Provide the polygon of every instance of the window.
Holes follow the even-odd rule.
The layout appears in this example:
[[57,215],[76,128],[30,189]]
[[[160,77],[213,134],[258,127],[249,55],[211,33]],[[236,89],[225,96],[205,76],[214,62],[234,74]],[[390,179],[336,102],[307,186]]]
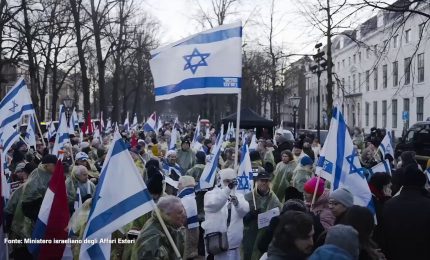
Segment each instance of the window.
[[358,73],[358,90],[360,94],[361,92],[361,82],[362,84],[361,77],[361,73]]
[[423,121],[424,115],[423,117],[424,105],[424,98],[422,97],[417,97],[417,109],[416,107],[417,113],[417,121]]
[[374,49],[374,54],[377,55],[377,54],[378,48],[377,50],[378,47],[376,43],[373,47]]
[[342,63],[343,68],[345,68],[345,60],[343,58]]
[[394,99],[392,101],[392,128],[397,128],[397,101],[398,100]]
[[409,29],[405,31],[405,42],[408,43],[410,42],[410,34],[411,30]]
[[337,68],[340,68],[340,62],[337,62]]
[[367,48],[366,51],[366,58],[368,59],[370,56],[370,48]]
[[[404,98],[403,101],[403,110],[404,112],[408,112],[409,114],[409,105],[410,103],[409,98]],[[406,120],[405,123],[406,130],[407,129],[409,128],[409,120]]]
[[348,91],[350,94],[352,89],[350,88],[352,87],[351,84],[351,76],[348,76]]
[[353,77],[353,93],[357,92],[356,91],[356,74],[353,74],[352,79]]
[[421,23],[419,26],[419,37],[422,37],[423,33],[424,33],[425,23]]
[[377,127],[377,111],[378,113],[377,108],[378,108],[377,105],[377,101],[374,101],[373,104],[373,126],[376,127]]
[[366,72],[366,91],[369,91],[370,87],[370,73],[368,69]]
[[398,35],[395,35],[393,38],[393,47],[396,48],[398,47]]
[[356,64],[356,54],[354,54],[353,57],[353,63]]
[[387,65],[383,65],[383,88],[387,88]]
[[410,76],[411,70],[411,58],[409,57],[404,59],[404,63],[405,85],[410,84],[411,74]]
[[379,68],[375,67],[373,72],[374,74],[374,90],[377,90],[378,88],[378,69]]
[[369,113],[370,105],[367,101],[365,104],[365,120],[366,126],[369,126]]
[[417,58],[418,62],[418,82],[424,82],[424,53],[420,53],[422,54],[418,54]]
[[361,52],[358,52],[358,58],[360,64],[362,60],[361,53]]
[[351,57],[348,57],[348,66],[351,66]]
[[398,61],[394,61],[396,62],[393,62],[393,87],[399,86],[398,85]]
[[382,102],[382,128],[386,128],[387,124],[387,102],[388,101],[384,100]]
[[360,118],[361,114],[360,115],[361,111],[360,103],[357,103],[357,112],[358,124],[357,122],[358,126],[362,127],[361,126],[361,116]]

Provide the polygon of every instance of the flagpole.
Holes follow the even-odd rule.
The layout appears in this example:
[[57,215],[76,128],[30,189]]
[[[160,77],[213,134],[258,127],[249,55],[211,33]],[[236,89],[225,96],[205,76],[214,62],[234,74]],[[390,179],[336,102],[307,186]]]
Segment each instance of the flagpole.
[[319,185],[320,179],[321,178],[320,175],[318,175],[317,180],[314,191],[312,200],[310,208],[313,209],[313,206],[315,202],[317,190]]
[[46,147],[45,141],[44,140],[43,133],[42,133],[38,118],[35,112],[34,115],[37,125],[41,138],[42,142],[44,147]]
[[158,206],[152,201],[153,202],[154,210],[159,221],[174,251],[178,259],[182,259],[181,255],[169,231],[168,230],[159,210]]
[[238,169],[238,160],[237,160],[239,152],[239,136],[240,124],[240,120],[241,96],[241,88],[238,94],[237,107],[236,130],[236,134],[235,139],[236,137],[235,144],[235,155],[234,168],[236,172]]

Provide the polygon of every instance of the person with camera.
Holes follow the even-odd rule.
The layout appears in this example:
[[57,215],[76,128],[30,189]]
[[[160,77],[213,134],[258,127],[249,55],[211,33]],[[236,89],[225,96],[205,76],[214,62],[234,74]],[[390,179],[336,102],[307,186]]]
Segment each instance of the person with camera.
[[204,201],[205,220],[202,224],[205,234],[205,243],[206,251],[209,259],[230,260],[241,259],[240,254],[240,247],[243,236],[243,218],[249,211],[249,205],[242,194],[236,194],[235,189],[237,185],[237,175],[235,170],[228,168],[219,171],[221,182],[221,188],[216,187],[205,194]]

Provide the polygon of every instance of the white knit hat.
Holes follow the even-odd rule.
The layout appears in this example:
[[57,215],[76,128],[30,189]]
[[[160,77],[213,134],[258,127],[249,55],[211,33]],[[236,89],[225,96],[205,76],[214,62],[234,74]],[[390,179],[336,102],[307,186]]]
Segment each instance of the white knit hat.
[[225,168],[227,169],[223,169],[219,171],[219,174],[222,182],[223,181],[229,179],[229,180],[234,179],[237,177],[236,172],[236,171],[230,168]]

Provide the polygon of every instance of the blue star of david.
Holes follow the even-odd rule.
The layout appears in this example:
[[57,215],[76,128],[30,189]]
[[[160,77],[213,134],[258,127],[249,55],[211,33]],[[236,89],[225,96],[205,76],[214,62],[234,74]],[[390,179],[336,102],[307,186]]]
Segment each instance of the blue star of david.
[[16,104],[15,100],[12,101],[12,106],[9,110],[14,113],[16,108],[17,106],[18,108],[17,102]]
[[[193,74],[196,72],[199,66],[208,66],[208,65],[205,59],[209,56],[210,56],[210,53],[201,53],[195,48],[192,53],[191,55],[186,55],[182,57],[185,59],[186,63],[184,67],[184,70],[190,69]],[[196,63],[192,63],[194,57],[199,57],[200,59],[200,61]]]
[[359,156],[359,155],[356,149],[353,149],[352,154],[346,157],[346,159],[350,166],[350,174],[356,173],[360,175],[362,178],[366,178],[364,176],[365,172],[364,168],[360,167],[361,168],[357,168],[354,164],[354,158]]
[[237,189],[240,190],[248,190],[249,188],[248,176],[247,176],[245,172],[243,172],[242,176],[238,177],[239,178],[238,183],[239,184]]

